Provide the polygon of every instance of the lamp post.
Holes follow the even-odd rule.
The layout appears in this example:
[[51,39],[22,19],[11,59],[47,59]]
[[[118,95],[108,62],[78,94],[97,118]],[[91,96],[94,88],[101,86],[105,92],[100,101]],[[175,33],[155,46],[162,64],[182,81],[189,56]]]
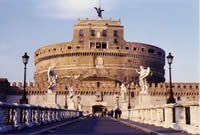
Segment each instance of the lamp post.
[[130,83],[128,89],[129,93],[128,91],[129,96],[127,97],[129,97],[128,102],[128,109],[131,109],[130,100],[130,94],[131,92]]
[[169,66],[169,81],[170,87],[169,98],[167,100],[167,104],[174,103],[176,103],[172,89],[172,85],[171,72],[171,65],[173,61],[173,57],[174,58],[171,54],[170,52],[168,56],[167,55],[167,59]]
[[65,88],[66,92],[65,99],[65,107],[67,110],[68,106],[67,100],[68,90],[67,92],[68,88],[66,86]]
[[79,107],[81,99],[81,97],[79,96],[77,96],[77,110],[82,111],[78,109],[81,109]]
[[23,95],[21,99],[20,100],[20,104],[28,104],[28,100],[26,96],[26,66],[28,62],[29,58],[29,57],[25,51],[25,53],[23,57],[22,55],[22,59],[25,66],[24,69],[24,84]]

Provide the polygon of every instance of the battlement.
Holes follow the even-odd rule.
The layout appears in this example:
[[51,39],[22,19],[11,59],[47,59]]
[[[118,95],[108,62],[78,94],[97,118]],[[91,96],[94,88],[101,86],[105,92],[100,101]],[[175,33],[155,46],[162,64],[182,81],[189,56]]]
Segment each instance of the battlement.
[[79,19],[78,22],[77,26],[78,25],[105,25],[103,26],[108,25],[120,26],[120,20],[115,20],[111,19],[107,20],[101,19],[96,19],[92,20],[86,19],[85,20]]
[[[199,89],[199,83],[182,83],[176,82],[178,83],[174,82],[176,83],[172,83],[173,88],[176,89]],[[148,87],[151,89],[156,89],[169,88],[169,83],[159,83],[157,84],[153,83]]]
[[[23,87],[23,83],[21,82],[12,82],[10,86],[15,87],[23,88],[21,87]],[[35,86],[36,85],[32,82],[26,82],[26,87],[29,87],[34,88]]]

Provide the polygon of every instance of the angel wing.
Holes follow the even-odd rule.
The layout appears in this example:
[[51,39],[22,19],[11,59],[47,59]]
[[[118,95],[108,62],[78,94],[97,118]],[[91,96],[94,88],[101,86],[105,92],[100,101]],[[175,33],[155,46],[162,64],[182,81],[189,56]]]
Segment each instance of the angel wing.
[[145,76],[147,77],[150,73],[150,67],[147,67],[146,74]]

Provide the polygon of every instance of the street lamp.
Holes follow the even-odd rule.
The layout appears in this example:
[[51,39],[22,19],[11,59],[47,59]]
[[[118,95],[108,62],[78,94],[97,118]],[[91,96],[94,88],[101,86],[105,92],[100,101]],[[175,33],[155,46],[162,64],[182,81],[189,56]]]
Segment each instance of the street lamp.
[[81,101],[81,97],[79,96],[77,96],[77,110],[81,111],[78,109],[80,109],[79,106]]
[[65,107],[67,110],[68,107],[67,100],[68,90],[67,92],[68,88],[66,86],[65,88],[66,92],[65,99]]
[[171,65],[173,61],[173,57],[174,58],[171,54],[170,52],[168,56],[167,55],[167,59],[169,66],[169,79],[170,89],[169,98],[167,100],[167,104],[174,103],[176,103],[172,89],[172,85],[171,72]]
[[28,100],[26,96],[26,66],[28,62],[29,58],[29,57],[25,51],[25,53],[23,57],[22,55],[22,59],[25,66],[24,69],[24,86],[23,95],[21,99],[20,100],[20,104],[28,104]]
[[130,94],[131,92],[130,83],[128,89],[129,93],[128,91],[129,96],[128,105],[128,109],[131,109],[130,100]]

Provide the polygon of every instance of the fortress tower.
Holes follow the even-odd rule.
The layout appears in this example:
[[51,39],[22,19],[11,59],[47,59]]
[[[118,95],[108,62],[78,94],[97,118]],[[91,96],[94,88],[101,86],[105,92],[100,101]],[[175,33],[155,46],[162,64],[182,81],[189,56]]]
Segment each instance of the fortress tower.
[[101,17],[100,11],[98,11],[99,17],[100,18],[92,20],[87,19],[85,20],[78,20],[78,23],[73,27],[74,32],[72,41],[68,42],[51,45],[40,48],[35,52],[35,64],[36,68],[35,79],[36,87],[40,90],[48,90],[48,79],[47,72],[49,67],[55,66],[55,71],[58,77],[57,84],[55,90],[63,90],[70,85],[75,84],[75,81],[78,81],[80,85],[82,81],[92,80],[96,82],[98,88],[99,84],[104,84],[107,80],[111,80],[116,82],[125,83],[132,81],[136,83],[138,82],[138,74],[136,73],[136,69],[139,69],[139,66],[150,67],[152,72],[151,76],[148,79],[149,83],[153,82],[155,83],[164,82],[165,51],[155,46],[143,43],[129,42],[124,39],[124,27],[121,25],[120,20],[106,20]]

